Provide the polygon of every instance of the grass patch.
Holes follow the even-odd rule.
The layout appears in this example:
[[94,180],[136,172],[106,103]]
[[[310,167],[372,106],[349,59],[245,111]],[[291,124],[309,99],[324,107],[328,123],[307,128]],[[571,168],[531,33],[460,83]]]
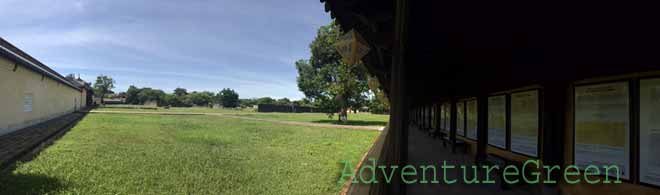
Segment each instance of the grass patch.
[[337,120],[338,115],[337,117],[336,113],[333,118],[329,118],[327,114],[323,113],[258,113],[240,113],[236,115],[242,116],[258,118],[290,121],[307,122],[317,123],[336,124],[346,125],[369,126],[386,126],[389,119],[389,115],[384,115],[365,113],[352,113],[348,115],[348,121],[344,123]]
[[244,113],[252,111],[237,109],[223,109],[203,107],[173,107],[166,109],[163,107],[145,107],[148,109],[143,109],[142,110],[143,106],[135,106],[135,108],[131,108],[129,104],[129,106],[107,106],[95,108],[94,110],[101,111],[115,111],[138,112],[174,112],[197,113]]
[[365,113],[349,113],[348,118],[349,120],[345,123],[338,121],[336,113],[333,118],[329,118],[327,114],[323,113],[265,113],[236,109],[216,109],[203,107],[175,108],[165,109],[160,107],[156,110],[145,110],[121,108],[110,108],[107,107],[103,108],[97,108],[96,111],[115,111],[138,112],[166,112],[189,113],[214,113],[233,114],[237,116],[250,117],[264,119],[282,120],[287,121],[305,122],[346,125],[365,126],[386,126],[389,120],[389,115]]
[[0,194],[282,194],[337,194],[342,187],[335,182],[341,170],[339,160],[346,159],[356,163],[367,150],[379,132],[373,131],[357,131],[272,124],[267,122],[210,116],[125,115],[91,113],[61,139],[38,155],[33,161],[20,163],[12,173],[0,178]]

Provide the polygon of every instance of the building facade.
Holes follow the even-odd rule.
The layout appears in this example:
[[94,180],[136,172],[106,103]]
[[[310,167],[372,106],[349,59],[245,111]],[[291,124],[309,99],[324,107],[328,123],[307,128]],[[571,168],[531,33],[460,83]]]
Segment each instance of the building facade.
[[0,95],[0,135],[4,134],[76,111],[87,106],[87,89],[83,90],[79,83],[74,83],[14,46],[0,37],[0,91],[2,91],[2,95]]

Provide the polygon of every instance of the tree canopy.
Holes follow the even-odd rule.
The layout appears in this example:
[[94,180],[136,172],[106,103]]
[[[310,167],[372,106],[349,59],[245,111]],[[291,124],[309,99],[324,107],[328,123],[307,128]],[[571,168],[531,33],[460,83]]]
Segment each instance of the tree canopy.
[[93,86],[94,90],[94,93],[98,95],[97,96],[101,98],[101,102],[103,102],[105,95],[112,93],[112,90],[114,87],[115,82],[111,77],[103,75],[101,75],[97,77],[96,81]]
[[189,93],[187,89],[179,87],[172,91],[174,93],[169,94],[159,89],[153,89],[149,87],[139,88],[135,86],[131,85],[125,93],[126,95],[126,103],[139,105],[149,101],[157,101],[159,106],[187,107],[196,106],[210,106],[215,103],[220,104],[224,107],[228,107],[232,108],[240,106],[239,97],[238,93],[231,89],[226,88],[216,94],[208,91],[193,91]]
[[222,90],[217,94],[217,99],[221,104],[223,107],[234,108],[239,106],[239,95],[234,90],[227,88],[226,88]]
[[304,59],[298,60],[295,64],[298,74],[297,81],[299,90],[316,106],[325,111],[331,116],[335,113],[339,112],[340,116],[340,120],[346,117],[346,113],[349,108],[356,110],[368,106],[369,98],[368,76],[366,68],[361,64],[346,64],[342,62],[341,57],[334,47],[337,39],[341,34],[340,27],[333,22],[319,28],[316,37],[310,45],[311,55],[310,59]]

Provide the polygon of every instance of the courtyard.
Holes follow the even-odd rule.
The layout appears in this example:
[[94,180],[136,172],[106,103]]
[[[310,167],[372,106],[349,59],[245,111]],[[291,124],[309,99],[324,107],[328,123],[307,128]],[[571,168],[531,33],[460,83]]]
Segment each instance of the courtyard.
[[[337,194],[343,187],[337,183],[342,167],[341,160],[348,160],[357,164],[370,147],[380,132],[372,130],[361,130],[333,127],[331,123],[323,126],[292,125],[220,115],[182,115],[115,113],[93,113],[88,114],[62,137],[37,155],[31,161],[18,162],[14,170],[0,178],[0,194]],[[310,123],[322,123],[328,118],[323,114],[271,113],[267,114],[236,111],[227,111],[245,117],[272,118]],[[348,116],[357,124],[379,124],[387,119],[387,115],[356,114]],[[177,110],[187,113],[207,113],[210,109]]]

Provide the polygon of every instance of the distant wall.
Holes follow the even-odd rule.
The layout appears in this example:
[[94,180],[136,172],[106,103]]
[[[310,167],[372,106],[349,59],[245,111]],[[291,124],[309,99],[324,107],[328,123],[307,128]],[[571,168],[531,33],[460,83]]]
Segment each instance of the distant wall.
[[0,59],[0,135],[47,120],[70,113],[83,107],[86,99],[81,92],[67,85],[35,72],[20,65],[16,66],[16,71],[14,71],[15,63],[1,56]]
[[308,112],[306,113],[313,112],[320,112],[316,108],[304,106],[290,106],[284,105],[264,104],[259,104],[257,110],[259,112],[294,112],[299,113]]

